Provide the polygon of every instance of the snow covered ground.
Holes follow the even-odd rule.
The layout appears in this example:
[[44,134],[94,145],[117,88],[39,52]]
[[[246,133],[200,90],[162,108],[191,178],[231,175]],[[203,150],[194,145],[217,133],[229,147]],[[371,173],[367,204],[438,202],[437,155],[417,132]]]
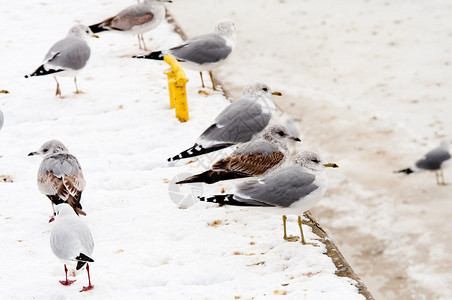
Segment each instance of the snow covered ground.
[[[305,146],[316,150],[340,164],[341,168],[330,179],[330,188],[325,199],[311,211],[336,241],[346,257],[377,299],[449,299],[452,292],[452,270],[450,228],[452,186],[436,187],[434,174],[417,174],[407,177],[392,174],[393,170],[407,167],[426,152],[437,145],[442,138],[452,134],[451,74],[452,35],[451,26],[452,3],[440,0],[388,1],[360,1],[356,0],[334,1],[264,0],[258,1],[220,0],[194,1],[175,1],[170,7],[176,19],[183,25],[188,37],[203,33],[206,23],[210,24],[223,17],[230,17],[236,21],[238,46],[229,63],[217,72],[221,81],[237,95],[249,78],[262,78],[286,94],[279,104],[286,110],[302,119],[300,130]],[[452,183],[452,173],[450,169],[445,172],[446,181]]]
[[[11,92],[0,96],[0,106],[5,115],[5,123],[0,133],[0,174],[10,176],[14,182],[0,184],[0,287],[2,299],[71,299],[78,298],[105,299],[246,299],[285,295],[299,299],[362,299],[351,280],[334,276],[335,266],[324,253],[325,246],[315,247],[283,242],[281,216],[238,209],[199,204],[187,209],[180,209],[172,202],[187,191],[179,191],[169,182],[182,173],[194,173],[210,162],[208,157],[201,163],[167,167],[166,158],[190,146],[215,115],[229,103],[220,93],[208,96],[198,95],[199,79],[198,73],[187,71],[189,104],[191,121],[182,124],[178,122],[168,104],[166,76],[162,72],[168,67],[163,63],[130,59],[130,55],[138,53],[136,37],[103,32],[100,39],[91,39],[92,57],[89,65],[78,77],[78,86],[85,94],[75,94],[72,78],[60,78],[63,99],[54,96],[55,83],[52,77],[36,77],[25,80],[24,75],[34,71],[51,45],[65,36],[70,27],[77,21],[87,24],[102,20],[124,7],[124,1],[48,1],[8,1],[1,6],[0,26],[9,30],[2,33],[0,88]],[[38,190],[35,180],[40,158],[26,156],[50,139],[60,139],[78,159],[82,167],[87,185],[82,197],[83,207],[88,216],[82,218],[90,227],[96,243],[90,272],[95,289],[85,293],[77,292],[88,282],[84,270],[76,275],[77,282],[68,288],[59,284],[64,275],[63,264],[50,252],[49,237],[52,225],[47,223],[51,210],[50,202]],[[157,30],[146,35],[148,47],[158,49],[177,44],[181,40],[172,30],[172,25],[162,24]],[[298,233],[295,216],[289,216],[288,231],[294,234]],[[204,23],[203,32],[211,30],[216,21]],[[222,187],[218,186],[193,192],[211,193]],[[306,239],[315,242],[315,236],[305,227]],[[341,177],[340,172],[329,172],[330,178]],[[249,75],[247,82],[255,78]]]

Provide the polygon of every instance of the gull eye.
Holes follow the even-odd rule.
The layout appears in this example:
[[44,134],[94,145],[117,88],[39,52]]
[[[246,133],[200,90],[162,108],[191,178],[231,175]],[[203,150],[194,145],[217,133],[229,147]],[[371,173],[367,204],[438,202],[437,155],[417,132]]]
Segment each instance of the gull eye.
[[48,149],[46,147],[44,150],[43,148],[43,153],[49,152],[48,151]]
[[311,161],[317,164],[318,163],[320,163],[320,161],[316,159],[312,159]]
[[268,92],[268,88],[264,87],[262,90],[266,92]]
[[276,133],[280,136],[284,136],[285,135],[283,131],[279,131]]

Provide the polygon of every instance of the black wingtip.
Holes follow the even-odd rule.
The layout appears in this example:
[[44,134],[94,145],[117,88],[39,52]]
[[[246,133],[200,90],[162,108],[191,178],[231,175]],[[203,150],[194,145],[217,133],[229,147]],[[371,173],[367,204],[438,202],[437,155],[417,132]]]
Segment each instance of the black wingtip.
[[106,31],[109,30],[103,27],[100,27],[100,24],[104,23],[102,21],[101,23],[90,25],[89,27],[93,33],[98,33],[104,31]]
[[414,172],[411,168],[405,168],[407,169],[397,170],[399,171],[394,171],[394,173],[401,173],[410,174]]
[[170,162],[186,158],[199,156],[226,148],[231,146],[235,144],[232,143],[221,143],[223,144],[219,144],[206,148],[205,148],[201,145],[197,144],[175,156],[168,158],[169,163]]
[[79,261],[77,263],[76,269],[77,271],[81,269],[86,263],[87,262]]
[[196,183],[199,182],[209,184],[213,184],[220,181],[230,180],[234,179],[250,177],[252,175],[237,172],[225,171],[216,171],[208,170],[208,171],[188,177],[183,180],[176,182],[176,184]]
[[75,258],[77,261],[90,262],[94,262],[94,260],[86,255],[82,253],[81,253]]
[[146,55],[139,55],[133,56],[133,58],[144,59],[162,60],[164,56],[161,51],[154,51],[156,52],[152,52]]
[[31,74],[27,75],[25,75],[25,78],[33,77],[34,76],[38,76],[47,75],[64,71],[65,70],[60,69],[58,70],[52,69],[46,70],[44,67],[44,65],[42,65]]

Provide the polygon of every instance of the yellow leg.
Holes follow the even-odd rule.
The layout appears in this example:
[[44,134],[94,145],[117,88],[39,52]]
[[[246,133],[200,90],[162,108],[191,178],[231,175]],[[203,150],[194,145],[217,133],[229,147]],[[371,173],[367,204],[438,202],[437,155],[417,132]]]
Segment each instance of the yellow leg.
[[212,71],[209,71],[209,73],[211,80],[213,88],[213,90],[217,90],[215,85],[215,81],[214,80]]
[[283,220],[283,226],[284,234],[283,239],[290,242],[295,242],[299,240],[300,239],[296,236],[291,236],[287,237],[286,227],[286,223],[287,217],[284,215],[282,216]]
[[76,77],[74,77],[74,81],[76,89],[75,93],[77,94],[81,94],[84,92],[80,90],[79,91],[77,84]]
[[57,80],[55,76],[54,77],[54,78],[57,84],[56,93],[55,95],[57,96],[61,96],[61,92],[58,81]]
[[204,84],[202,71],[200,71],[200,75],[202,84],[202,88],[205,88],[205,85]]
[[442,170],[438,171],[440,180],[439,183],[437,178],[437,183],[438,185],[442,185],[444,186],[448,184],[445,181],[443,170],[441,169]]
[[301,216],[298,216],[298,224],[300,229],[301,237],[301,243],[304,245],[310,244],[309,245],[317,246],[316,244],[312,243],[307,243],[304,238],[304,235],[302,229],[302,221]]
[[287,218],[284,214],[282,217],[283,221],[283,228],[284,234],[283,239],[286,240],[287,240],[286,226],[286,222]]

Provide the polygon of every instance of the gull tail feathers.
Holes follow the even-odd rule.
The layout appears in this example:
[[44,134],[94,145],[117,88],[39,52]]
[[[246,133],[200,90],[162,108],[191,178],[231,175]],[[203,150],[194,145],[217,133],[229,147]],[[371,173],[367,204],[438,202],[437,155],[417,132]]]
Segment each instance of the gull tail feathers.
[[90,25],[89,27],[93,33],[98,33],[104,31],[108,31],[109,29],[102,26],[100,26],[104,24],[104,20],[103,22],[101,22],[97,24]]
[[77,263],[76,270],[80,270],[87,262],[94,262],[94,260],[86,255],[82,253],[81,253],[75,258],[77,261]]
[[272,206],[258,201],[241,201],[234,199],[234,194],[225,194],[223,195],[215,195],[211,197],[198,197],[199,200],[205,202],[216,203],[220,205],[221,206],[225,205],[238,206],[248,206],[246,207],[255,206]]
[[43,64],[31,74],[27,75],[25,75],[25,78],[33,77],[34,76],[38,76],[47,75],[64,71],[63,69],[57,69],[59,70],[52,69],[46,70]]
[[135,58],[148,59],[159,60],[163,60],[163,59],[165,55],[161,52],[163,51],[154,51],[156,52],[152,52],[146,55],[137,55],[132,57]]
[[206,148],[198,144],[196,144],[190,148],[173,157],[167,159],[170,162],[178,160],[185,158],[194,157],[212,152],[226,148],[235,144],[231,143],[223,143],[221,144],[217,144],[210,147]]
[[397,170],[399,171],[394,171],[394,173],[401,173],[410,174],[414,172],[411,168],[405,168],[407,169]]
[[180,184],[200,182],[211,184],[215,183],[219,181],[235,179],[248,177],[251,175],[241,173],[224,171],[215,171],[209,170],[202,173],[191,176],[181,181],[177,182],[176,183],[176,184]]

